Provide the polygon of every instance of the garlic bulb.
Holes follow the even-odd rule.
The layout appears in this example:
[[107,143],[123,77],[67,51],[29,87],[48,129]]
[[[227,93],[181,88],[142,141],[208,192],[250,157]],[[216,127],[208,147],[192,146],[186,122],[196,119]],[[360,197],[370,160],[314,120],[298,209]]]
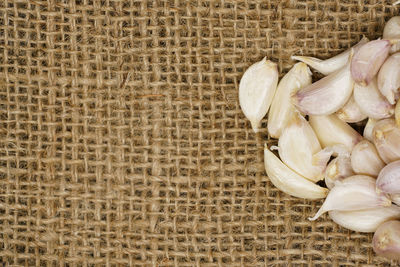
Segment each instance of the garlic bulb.
[[330,211],[329,214],[330,218],[336,223],[340,225],[345,228],[355,231],[367,233],[376,231],[379,225],[387,221],[396,219],[400,219],[400,207],[394,206],[387,207],[381,207],[369,209],[362,210],[348,211]]
[[381,160],[375,147],[371,142],[367,140],[363,140],[356,145],[354,147],[351,154],[351,165],[355,173],[359,174],[363,174],[371,176],[376,177],[385,165],[385,163]]
[[271,137],[275,138],[279,138],[281,134],[283,129],[287,124],[289,120],[293,115],[295,111],[295,108],[292,104],[290,100],[290,95],[296,92],[301,88],[310,84],[311,84],[311,72],[305,63],[296,63],[293,67],[281,80],[278,85],[268,116],[268,131]]
[[369,118],[366,125],[365,125],[363,133],[363,137],[368,140],[372,142],[373,142],[373,129],[377,121],[375,119]]
[[391,220],[384,223],[379,226],[376,231],[373,237],[373,248],[376,254],[393,260],[400,260],[400,221]]
[[[325,75],[328,75],[336,71],[346,65],[349,59],[351,52],[351,48],[335,56],[325,60],[322,60],[317,58],[305,56],[294,56],[290,57],[294,60],[297,60],[305,63],[312,68]],[[353,51],[357,50],[364,44],[368,42],[368,38],[364,37],[353,47]]]
[[376,186],[379,191],[390,194],[400,194],[400,160],[389,163],[385,166],[380,172],[378,177],[376,181]]
[[292,100],[295,106],[302,112],[308,115],[326,115],[334,113],[344,106],[352,94],[354,82],[351,78],[350,71],[350,64],[346,64],[345,66],[333,73],[321,79],[314,83],[299,90],[292,96]]
[[341,181],[346,178],[355,174],[351,166],[351,161],[349,156],[339,156],[335,158],[328,164],[328,165],[325,171],[325,183],[329,189],[332,189],[335,185],[337,181]]
[[375,189],[375,179],[371,177],[362,175],[355,175],[344,179],[340,182],[336,182],[335,186],[330,191],[323,204],[314,217],[308,219],[312,221],[320,217],[323,213],[334,210],[346,211],[353,210],[359,210],[379,207],[390,206],[392,201],[384,194],[378,195]]
[[359,122],[367,118],[367,115],[364,114],[359,107],[355,101],[353,96],[351,96],[349,100],[347,102],[340,110],[336,112],[337,116],[342,120],[346,122],[351,123]]
[[254,132],[258,132],[261,125],[261,121],[267,112],[269,108],[276,90],[279,75],[276,64],[265,58],[254,64],[247,69],[242,78],[239,85],[239,101],[243,112],[250,121]]
[[323,148],[332,146],[340,144],[345,146],[349,152],[350,152],[357,143],[363,139],[358,132],[354,130],[351,126],[341,120],[334,114],[326,116],[309,116],[309,122],[311,126],[316,134]]
[[400,53],[396,53],[387,58],[387,59],[382,66],[379,71],[377,80],[379,89],[383,96],[385,96],[389,103],[393,105],[395,104],[397,99],[399,99],[400,94],[399,90],[400,84]]
[[354,81],[359,84],[365,86],[369,84],[377,73],[387,57],[391,46],[390,41],[386,40],[375,40],[369,42],[365,44],[359,49],[355,52],[351,62],[351,75]]
[[385,163],[389,163],[400,159],[400,128],[398,128],[394,120],[395,119],[385,119],[377,122],[374,127],[373,132],[373,142],[375,145],[380,157]]
[[265,146],[264,153],[264,158],[265,168],[268,176],[271,182],[280,190],[290,195],[301,198],[310,199],[316,199],[323,198],[327,195],[328,191],[327,189],[319,186],[308,180],[295,172],[288,167],[276,156]]
[[360,84],[355,84],[353,93],[355,101],[360,109],[362,113],[366,114],[369,117],[375,119],[381,119],[390,117],[393,113],[394,108],[380,92],[377,85],[376,79],[374,78],[369,85],[365,86],[359,85]]
[[[400,39],[400,16],[396,16],[389,19],[389,20],[386,24],[383,31],[383,39],[391,40],[392,39]],[[400,43],[396,43],[398,44],[393,44],[390,50],[390,53],[395,53],[395,52],[400,50]]]

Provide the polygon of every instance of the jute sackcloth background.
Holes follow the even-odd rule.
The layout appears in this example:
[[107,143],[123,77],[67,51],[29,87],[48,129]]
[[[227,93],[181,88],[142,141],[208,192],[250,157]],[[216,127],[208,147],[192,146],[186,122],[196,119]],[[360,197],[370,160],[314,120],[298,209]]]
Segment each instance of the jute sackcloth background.
[[396,265],[374,255],[371,246],[372,235],[348,231],[336,225],[326,216],[313,223],[306,219],[316,212],[322,202],[297,199],[280,192],[270,183],[263,166],[263,146],[267,139],[266,130],[256,136],[241,112],[238,101],[238,83],[247,67],[266,56],[278,63],[283,75],[293,63],[289,58],[292,54],[304,54],[327,58],[355,44],[364,35],[372,39],[381,36],[384,23],[398,12],[389,2],[348,0],[260,1],[237,1],[229,0],[209,1],[63,0],[1,0],[0,6],[0,263],[16,266],[254,266],[371,265]]

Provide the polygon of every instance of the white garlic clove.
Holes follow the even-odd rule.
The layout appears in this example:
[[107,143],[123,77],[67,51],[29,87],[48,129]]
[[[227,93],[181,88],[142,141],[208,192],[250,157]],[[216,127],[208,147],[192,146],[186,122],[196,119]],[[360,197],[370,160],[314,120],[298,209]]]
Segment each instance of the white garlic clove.
[[325,171],[325,183],[328,188],[331,189],[334,187],[337,181],[341,181],[346,178],[355,174],[352,169],[351,164],[350,157],[348,156],[342,157],[344,156],[339,156],[334,159],[330,162],[329,163]]
[[[391,40],[394,39],[400,39],[400,16],[394,16],[396,17],[392,17],[388,22],[386,22],[383,32],[383,39]],[[395,43],[397,44],[393,44],[390,50],[390,53],[395,53],[395,52],[400,50],[400,43]]]
[[341,120],[334,114],[326,116],[309,116],[309,122],[311,126],[316,134],[323,148],[327,147],[331,147],[337,145],[343,145],[350,152],[357,143],[363,139],[358,132],[354,130],[351,126]]
[[382,223],[377,229],[374,235],[372,240],[373,248],[376,254],[387,258],[393,260],[400,260],[400,221],[393,220]]
[[360,109],[362,113],[366,114],[369,117],[375,119],[380,119],[387,118],[393,115],[394,108],[380,92],[377,85],[376,79],[374,78],[369,85],[365,86],[359,85],[360,84],[355,84],[353,93],[355,101]]
[[350,71],[350,64],[346,64],[345,66],[333,73],[321,79],[316,82],[297,91],[292,97],[293,104],[302,112],[308,115],[326,115],[334,113],[344,106],[352,94],[354,82],[351,78]]
[[334,187],[330,191],[323,204],[314,217],[308,219],[312,221],[315,220],[326,212],[334,210],[346,211],[353,210],[359,210],[379,207],[390,206],[392,201],[384,194],[378,194],[375,189],[375,179],[371,177],[362,175],[355,175],[344,179],[340,182],[336,182]]
[[279,155],[283,163],[301,175],[310,180],[315,182],[321,180],[323,177],[323,173],[332,153],[325,154],[320,154],[317,158],[313,157],[316,153],[320,152],[321,148],[317,137],[308,122],[299,113],[294,113],[284,130],[283,130],[278,142],[278,147]]
[[394,105],[396,101],[400,95],[399,89],[400,85],[400,53],[396,53],[388,57],[380,69],[378,74],[377,81],[379,90],[383,96],[385,96],[390,104]]
[[395,108],[395,120],[398,127],[400,127],[400,101],[398,101]]
[[378,191],[390,194],[400,194],[400,160],[389,163],[385,166],[380,172],[376,181],[376,186]]
[[298,90],[303,87],[311,84],[311,72],[305,63],[296,63],[293,67],[280,81],[277,88],[275,95],[272,102],[268,116],[268,131],[271,137],[275,138],[279,138],[281,134],[283,129],[287,124],[288,120],[294,115],[295,109],[290,100],[290,96]]
[[351,62],[351,75],[354,81],[357,83],[365,86],[369,84],[377,73],[387,57],[391,46],[390,41],[386,40],[375,40],[369,42],[365,44],[359,49],[355,52]]
[[340,110],[336,112],[337,116],[342,120],[346,122],[351,123],[359,122],[367,118],[367,115],[363,113],[355,101],[353,96],[351,96],[349,100],[347,102]]
[[370,118],[369,118],[366,125],[365,125],[363,133],[363,137],[368,140],[372,142],[373,142],[373,129],[377,121],[377,120]]
[[396,219],[400,219],[400,208],[394,205],[389,207],[381,207],[369,209],[352,211],[330,211],[329,214],[330,217],[334,222],[343,227],[354,231],[367,233],[376,231],[379,225],[387,221]]
[[[290,57],[294,60],[297,60],[305,63],[312,68],[325,75],[328,75],[336,71],[345,66],[349,59],[351,52],[351,48],[335,56],[325,60],[322,60],[314,57],[302,56],[294,56]],[[364,44],[368,42],[368,38],[364,37],[353,47],[353,51],[357,50]]]
[[328,191],[327,189],[319,186],[310,181],[298,174],[292,170],[287,166],[273,153],[265,146],[264,153],[264,160],[266,172],[271,182],[280,190],[290,195],[301,198],[310,199],[318,199],[323,198],[327,195]]
[[363,140],[356,145],[353,149],[351,155],[351,165],[355,173],[359,174],[363,174],[371,176],[376,177],[385,165],[385,164],[381,159],[375,147],[371,142],[367,140]]
[[396,124],[394,119],[390,119],[379,120],[375,125],[373,131],[373,142],[381,158],[385,163],[389,163],[400,159],[400,128]]
[[244,74],[240,82],[239,89],[239,100],[241,108],[246,117],[250,120],[254,132],[258,132],[261,125],[261,121],[267,112],[269,108],[276,90],[279,75],[276,64],[264,58],[262,60],[249,67]]

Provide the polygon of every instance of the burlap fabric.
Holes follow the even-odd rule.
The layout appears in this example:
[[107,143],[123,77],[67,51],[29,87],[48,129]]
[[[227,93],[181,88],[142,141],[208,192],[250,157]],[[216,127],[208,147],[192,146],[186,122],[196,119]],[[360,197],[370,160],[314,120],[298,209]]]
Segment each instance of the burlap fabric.
[[279,64],[279,69],[284,73],[294,63],[288,58],[294,53],[327,57],[338,53],[358,41],[364,33],[369,38],[380,37],[385,20],[398,13],[390,4],[378,0],[364,1],[311,0],[297,1],[217,1],[63,0],[1,0],[0,6],[0,261],[6,266],[141,266],[227,266],[396,265],[374,255],[370,244],[372,235],[348,231],[332,223],[326,215],[314,223],[306,219],[316,212],[321,203],[297,199],[280,192],[270,183],[263,166],[263,145],[266,140],[266,130],[255,136],[240,109],[237,96],[239,80],[247,67],[266,56]]

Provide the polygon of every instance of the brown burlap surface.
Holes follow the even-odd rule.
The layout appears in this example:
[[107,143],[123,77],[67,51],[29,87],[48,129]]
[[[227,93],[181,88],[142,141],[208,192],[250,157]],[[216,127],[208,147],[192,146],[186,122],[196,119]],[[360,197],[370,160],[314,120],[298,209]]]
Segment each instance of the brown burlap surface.
[[333,223],[325,216],[313,223],[306,219],[316,212],[321,203],[297,199],[280,192],[270,183],[263,166],[263,145],[266,140],[266,130],[257,136],[253,133],[238,104],[238,85],[245,68],[266,56],[279,63],[280,70],[286,72],[293,62],[289,58],[293,53],[329,57],[357,42],[363,34],[372,39],[380,36],[385,21],[398,12],[389,2],[348,0],[260,1],[201,1],[167,0],[163,1],[111,0],[1,0],[0,8],[0,261],[7,266],[108,266],[123,265],[174,266],[221,266],[396,265],[374,255],[370,244],[372,235],[345,230]]

